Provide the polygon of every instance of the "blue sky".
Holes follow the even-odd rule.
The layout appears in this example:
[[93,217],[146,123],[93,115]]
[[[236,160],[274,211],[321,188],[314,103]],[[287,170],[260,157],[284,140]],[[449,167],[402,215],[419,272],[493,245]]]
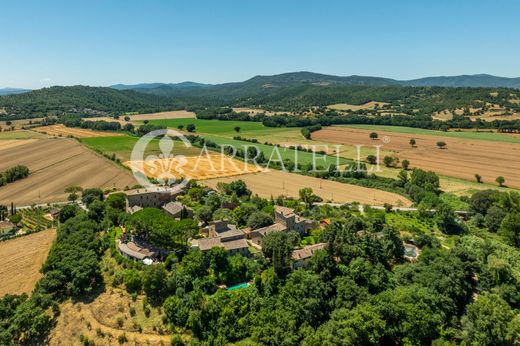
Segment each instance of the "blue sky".
[[248,0],[178,1],[156,0],[89,0],[45,1],[3,0],[0,4],[0,86],[39,88],[43,86],[84,84],[104,86],[119,83],[198,81],[210,83],[245,80],[253,76],[303,70],[338,75],[366,75],[405,79],[436,75],[487,73],[510,77],[520,77],[520,45],[518,39],[520,32],[520,1],[440,0],[366,0],[362,1]]

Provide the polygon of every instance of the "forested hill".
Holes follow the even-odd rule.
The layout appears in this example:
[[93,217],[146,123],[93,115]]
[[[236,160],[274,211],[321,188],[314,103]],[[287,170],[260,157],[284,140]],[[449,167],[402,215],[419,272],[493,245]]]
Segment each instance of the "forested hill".
[[180,108],[179,102],[174,99],[127,90],[121,91],[105,87],[72,86],[68,87],[56,86],[55,87],[45,88],[21,94],[0,96],[0,118],[17,118],[26,117],[26,118],[49,115],[70,114],[79,114],[83,116],[118,114],[126,112],[152,112]]
[[301,73],[279,75],[275,78],[259,76],[244,82],[201,86],[191,83],[176,86],[174,90],[169,85],[135,90],[117,90],[113,88],[79,86],[46,88],[16,95],[0,96],[0,119],[12,119],[64,114],[78,114],[82,116],[117,115],[127,112],[153,112],[185,108],[196,109],[213,106],[256,107],[270,110],[305,113],[312,107],[324,107],[329,105],[342,103],[359,105],[370,101],[374,101],[385,104],[384,108],[393,114],[424,115],[432,115],[436,112],[477,109],[483,112],[490,107],[497,107],[510,114],[520,112],[520,90],[503,88],[452,88],[442,87],[386,85],[388,80],[375,78],[369,82],[363,76],[356,82],[349,79],[353,84],[346,84],[344,77],[335,77],[325,82],[326,75]]

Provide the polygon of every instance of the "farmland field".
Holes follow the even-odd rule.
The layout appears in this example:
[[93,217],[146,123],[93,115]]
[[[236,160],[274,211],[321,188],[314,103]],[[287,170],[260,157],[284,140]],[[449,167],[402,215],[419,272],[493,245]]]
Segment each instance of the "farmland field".
[[56,234],[55,230],[51,229],[39,232],[2,242],[0,242],[0,256],[3,260],[2,266],[0,266],[0,298],[7,294],[19,294],[31,292],[35,284],[40,277],[39,271],[46,258]]
[[7,125],[6,121],[0,121],[0,129],[11,128],[9,127],[14,127],[15,130],[21,129],[23,127],[27,125],[31,125],[35,123],[39,122],[44,118],[31,118],[33,119],[28,119],[12,120],[10,125]]
[[158,119],[175,119],[194,118],[196,117],[196,113],[184,110],[178,110],[176,111],[172,111],[152,113],[142,114],[131,115],[130,117],[131,121],[151,120]]
[[[135,144],[136,144],[139,139],[137,136],[123,135],[121,136],[93,137],[81,139],[81,142],[93,149],[109,155],[115,154],[120,160],[125,161],[130,160],[130,156]],[[200,154],[200,149],[192,147],[190,148],[186,147],[181,141],[174,141],[174,145],[171,154],[177,155],[180,154],[190,156]],[[147,147],[145,154],[158,154],[161,152],[159,146],[159,139],[153,139]]]
[[16,131],[8,131],[0,132],[0,140],[24,139],[40,139],[47,138],[49,137],[43,134],[31,131],[23,130],[18,130]]
[[0,171],[19,164],[28,166],[31,172],[28,177],[7,185],[0,188],[0,201],[4,204],[12,202],[16,205],[27,205],[50,202],[63,201],[67,199],[67,194],[63,192],[66,187],[73,185],[79,185],[83,187],[120,188],[135,185],[135,180],[131,174],[108,160],[87,149],[73,139],[57,139],[31,140],[12,148],[2,149],[0,146]]
[[[520,187],[520,162],[514,159],[520,157],[520,145],[499,141],[467,139],[464,135],[473,133],[462,132],[458,133],[446,133],[458,135],[458,137],[446,138],[443,132],[430,131],[426,134],[422,134],[424,130],[420,130],[413,133],[391,132],[379,131],[378,127],[370,128],[330,127],[313,133],[313,139],[334,143],[371,146],[375,144],[382,145],[382,149],[397,152],[400,160],[409,159],[411,166],[434,171],[442,175],[456,177],[469,180],[474,180],[474,174],[482,175],[484,183],[493,183],[498,175],[505,177],[507,186]],[[390,142],[386,143],[382,140],[370,140],[369,133],[377,129],[380,138],[387,136]],[[436,145],[439,140],[445,141],[448,149],[438,149]],[[417,145],[414,149],[410,146],[409,141],[412,137],[416,139]],[[512,140],[520,140],[519,138],[504,136]],[[434,137],[433,132],[439,135]],[[485,135],[500,136],[494,134]]]
[[229,177],[207,180],[202,183],[215,189],[219,182],[223,182],[228,183],[238,179],[243,180],[252,191],[262,197],[268,198],[272,196],[276,197],[280,195],[285,195],[291,197],[298,197],[299,190],[304,187],[311,187],[316,195],[320,196],[324,201],[328,201],[341,203],[358,202],[363,204],[378,205],[382,205],[388,203],[398,206],[410,206],[411,202],[403,196],[394,193],[348,184],[291,173],[273,170],[272,171],[248,174],[237,177]]
[[395,132],[404,134],[419,135],[427,135],[431,136],[464,139],[484,140],[489,141],[503,142],[516,143],[520,144],[520,138],[500,133],[482,132],[458,131],[451,131],[445,132],[425,129],[396,126],[372,125],[339,125],[338,128],[350,128],[364,130],[378,131]]
[[170,159],[160,159],[141,161],[128,161],[124,163],[128,167],[142,172],[148,177],[168,179],[173,177],[178,178],[186,178],[201,180],[238,175],[261,171],[260,167],[233,159],[227,156],[213,153],[208,155],[192,156],[177,156]]
[[33,131],[34,131],[52,136],[61,137],[66,137],[87,138],[92,137],[115,136],[120,136],[121,134],[113,132],[109,132],[95,131],[88,129],[77,128],[73,128],[67,127],[61,124],[56,125],[52,125],[34,128]]
[[[231,145],[238,149],[244,149],[248,146],[255,146],[264,153],[264,155],[268,160],[272,155],[272,161],[276,161],[280,156],[282,160],[289,159],[292,161],[296,161],[301,164],[313,163],[314,154],[307,152],[294,150],[287,147],[280,147],[276,149],[274,146],[257,143],[252,143],[244,141],[236,140],[227,137],[214,135],[204,135],[205,138],[221,145]],[[331,155],[323,156],[325,155],[316,154],[316,165],[345,164],[351,161],[344,158],[335,156],[331,151]],[[321,150],[323,148],[318,147],[317,150]]]
[[[121,116],[117,119],[108,116],[102,117],[94,117],[86,119],[88,121],[97,121],[118,122],[123,125],[128,123],[147,120],[170,119],[180,119],[195,118],[196,114],[195,113],[183,110],[178,110],[176,111],[170,111],[153,113],[139,114],[129,114]],[[129,121],[123,120],[127,116],[130,118]]]
[[[196,126],[196,130],[195,134],[201,133],[212,134],[218,134],[223,135],[225,134],[233,136],[240,134],[265,133],[283,131],[285,128],[273,128],[265,127],[261,122],[243,121],[230,121],[216,120],[194,119],[164,119],[150,120],[149,124],[162,125],[166,127],[177,129],[179,125],[183,125],[185,130],[188,124],[193,124]],[[241,127],[239,134],[233,129],[237,126]]]
[[329,105],[328,108],[335,110],[350,110],[355,111],[365,109],[375,109],[377,105],[378,109],[382,107],[387,103],[383,102],[381,102],[371,101],[364,104],[358,105],[347,104],[345,103]]

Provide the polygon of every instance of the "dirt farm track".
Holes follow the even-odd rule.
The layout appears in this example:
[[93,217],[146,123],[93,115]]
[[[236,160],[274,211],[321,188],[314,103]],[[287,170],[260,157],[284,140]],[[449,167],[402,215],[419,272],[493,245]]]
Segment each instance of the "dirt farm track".
[[223,182],[228,183],[238,179],[243,180],[252,191],[260,196],[267,198],[282,195],[293,197],[298,197],[299,190],[304,187],[308,187],[312,188],[315,194],[327,201],[342,203],[358,202],[362,204],[377,205],[382,205],[388,203],[393,205],[406,207],[411,205],[411,202],[406,198],[395,193],[327,180],[285,172],[273,170],[265,172],[246,174],[235,177],[228,177],[206,180],[201,183],[210,187],[215,188],[219,182]]
[[[316,140],[349,145],[362,145],[368,147],[381,144],[381,150],[395,152],[401,161],[405,159],[409,160],[411,168],[415,167],[436,172],[442,175],[455,177],[474,181],[475,174],[481,175],[485,183],[494,183],[497,176],[501,176],[505,178],[507,186],[520,188],[520,144],[492,141],[455,138],[450,138],[441,136],[409,134],[393,132],[377,131],[380,140],[372,140],[368,137],[371,130],[337,127],[329,127],[313,133],[312,138]],[[444,141],[447,145],[447,149],[440,149],[435,145],[439,141]],[[409,145],[410,138],[416,138],[417,145],[414,149]],[[386,135],[387,141],[382,140]]]
[[0,140],[0,172],[19,164],[28,166],[30,173],[28,177],[6,185],[0,188],[0,204],[8,204],[12,202],[19,206],[60,201],[64,201],[68,198],[64,190],[67,186],[78,185],[82,187],[99,187],[103,188],[116,187],[121,189],[136,184],[133,175],[106,159],[84,147],[73,139],[56,138],[54,139],[30,140]]

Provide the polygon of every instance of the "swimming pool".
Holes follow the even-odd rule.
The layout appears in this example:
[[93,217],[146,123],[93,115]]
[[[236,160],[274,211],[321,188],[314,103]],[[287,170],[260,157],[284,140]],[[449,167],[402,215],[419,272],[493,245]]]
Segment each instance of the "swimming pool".
[[247,282],[245,283],[243,283],[238,285],[232,286],[227,288],[227,291],[231,291],[247,287],[251,284]]

